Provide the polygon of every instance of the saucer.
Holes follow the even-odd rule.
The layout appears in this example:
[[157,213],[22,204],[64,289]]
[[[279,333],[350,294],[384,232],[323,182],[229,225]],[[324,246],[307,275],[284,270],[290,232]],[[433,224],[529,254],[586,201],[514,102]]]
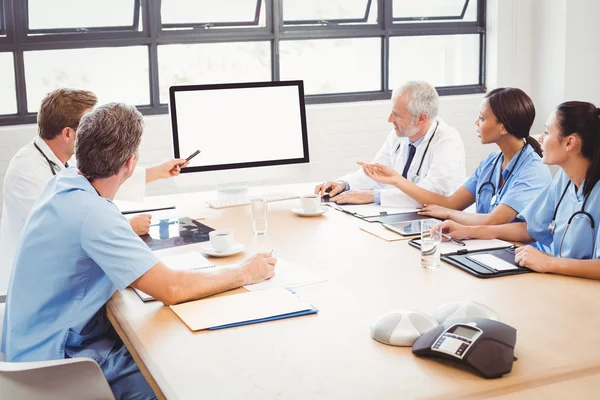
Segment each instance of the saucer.
[[300,216],[307,217],[319,216],[322,215],[328,211],[328,207],[323,206],[319,206],[316,211],[312,212],[305,212],[303,209],[299,208],[292,208],[292,212]]
[[205,255],[216,257],[226,257],[234,255],[239,253],[245,250],[245,245],[240,243],[235,244],[234,246],[224,251],[218,251],[213,248],[209,241],[205,243],[202,243],[199,247],[199,251]]

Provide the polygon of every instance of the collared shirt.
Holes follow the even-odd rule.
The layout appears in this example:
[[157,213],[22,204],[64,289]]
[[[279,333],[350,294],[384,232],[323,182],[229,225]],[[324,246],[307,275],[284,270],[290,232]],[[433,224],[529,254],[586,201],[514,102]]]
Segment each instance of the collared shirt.
[[[562,240],[562,258],[587,259],[593,254],[593,258],[600,258],[600,239],[598,233],[600,218],[600,183],[596,183],[590,194],[586,204],[585,211],[591,214],[596,227],[592,230],[589,219],[582,216],[577,216],[572,220],[567,232],[567,222],[575,212],[580,211],[584,200],[583,191],[583,184],[576,190],[575,185],[571,184],[557,210],[555,209],[564,190],[570,180],[561,169],[555,176],[551,184],[544,189],[539,194],[517,218],[526,222],[529,235],[544,246],[544,250],[555,256],[560,256],[560,246]],[[555,210],[557,211],[554,233],[550,232],[548,228],[552,221]]]
[[[422,139],[421,145],[417,147],[415,155],[408,172],[407,178],[421,187],[442,195],[451,195],[465,182],[465,157],[464,146],[458,131],[445,123],[442,119],[438,118],[431,125],[429,129]],[[394,186],[381,184],[366,176],[361,168],[355,172],[339,178],[338,180],[346,182],[350,188],[357,190],[380,190],[381,204],[386,207],[418,207],[422,205]],[[372,161],[372,162],[389,166],[401,174],[408,158],[409,138],[397,136],[393,129]],[[428,145],[428,151],[424,152]]]
[[[376,189],[374,191],[374,203],[377,204],[381,204],[381,200],[380,199],[381,197],[380,190]],[[411,144],[416,148],[418,148],[423,141],[425,137],[425,135],[424,135],[413,143],[411,140],[410,144]],[[345,191],[347,191],[351,189],[349,184],[345,181],[346,185]],[[409,151],[409,147],[408,146],[404,149],[408,152]],[[406,157],[408,160],[408,153],[407,154]],[[399,146],[398,149],[399,151]]]
[[[44,140],[37,136],[32,141],[19,150],[9,163],[4,179],[3,194],[3,206],[0,224],[0,295],[6,292],[18,240],[26,220],[35,202],[47,184],[54,176],[47,161],[33,145],[37,145],[50,161],[56,164],[57,173],[65,169],[64,165],[56,156]],[[146,174],[144,168],[136,168],[132,177],[126,181],[115,197],[120,200],[141,201],[144,197]],[[75,159],[69,161],[69,166],[75,166]]]
[[[544,165],[540,157],[531,146],[527,145],[519,159],[519,150],[506,167],[501,173],[501,168],[504,158],[501,151],[493,152],[481,161],[477,169],[464,185],[467,190],[476,197],[476,212],[484,214],[490,213],[500,204],[504,204],[519,213],[553,180],[548,167]],[[500,185],[500,174],[502,174],[504,185]]]
[[34,361],[60,359],[67,357],[90,357],[102,365],[116,342],[117,338],[105,314],[104,306],[116,290],[122,290],[146,272],[159,261],[142,240],[132,230],[127,220],[110,200],[100,197],[86,178],[78,174],[76,168],[69,168],[52,179],[42,193],[25,225],[15,258],[15,266],[8,292],[3,330],[2,350],[9,361]]

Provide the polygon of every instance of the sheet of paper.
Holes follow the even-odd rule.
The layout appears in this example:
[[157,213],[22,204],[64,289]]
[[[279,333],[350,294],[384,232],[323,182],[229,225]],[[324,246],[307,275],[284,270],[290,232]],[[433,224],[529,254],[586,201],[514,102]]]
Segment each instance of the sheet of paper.
[[518,267],[503,260],[493,255],[489,254],[478,254],[467,257],[470,258],[482,264],[499,271],[511,270],[518,269]]
[[214,267],[214,264],[197,251],[190,252],[163,257],[161,259],[169,268],[177,270],[194,270]]
[[274,278],[254,284],[243,286],[250,291],[254,291],[282,287],[296,287],[326,281],[326,279],[318,274],[306,269],[286,261],[282,259],[278,259],[276,266]]
[[312,306],[287,290],[282,288],[272,289],[204,299],[176,305],[169,306],[192,331],[207,329],[212,327],[265,318],[311,309]]
[[472,239],[462,241],[466,244],[466,246],[462,246],[452,241],[444,241],[441,243],[440,250],[442,255],[454,254],[461,250],[467,249],[469,252],[487,249],[496,249],[509,247],[513,244],[504,241],[495,239],[491,240]]
[[[170,268],[176,270],[196,270],[215,267],[215,265],[208,260],[200,253],[196,251],[170,256],[160,257],[163,262]],[[156,300],[155,298],[140,290],[134,288],[134,290],[144,302]]]
[[378,216],[383,213],[392,214],[397,214],[415,212],[420,209],[413,208],[385,207],[379,205],[369,204],[364,205],[340,205],[339,207],[344,210],[348,212],[357,214],[364,217]]

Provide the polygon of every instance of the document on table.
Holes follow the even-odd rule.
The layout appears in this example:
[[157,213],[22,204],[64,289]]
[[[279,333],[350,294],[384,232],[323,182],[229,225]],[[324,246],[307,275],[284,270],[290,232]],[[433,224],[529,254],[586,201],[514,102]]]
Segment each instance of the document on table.
[[477,254],[466,257],[470,259],[487,267],[489,267],[498,271],[502,271],[518,269],[518,267],[499,258],[493,255],[489,254]]
[[442,255],[448,255],[455,254],[463,252],[472,252],[482,250],[488,250],[506,248],[513,246],[511,243],[496,239],[489,240],[477,239],[468,239],[463,241],[465,246],[460,245],[452,241],[443,241],[440,246],[440,250]]
[[364,217],[371,217],[383,215],[388,214],[388,215],[397,214],[409,213],[419,211],[419,209],[415,208],[388,207],[384,207],[379,205],[370,204],[362,205],[338,205],[334,203],[328,203],[332,208],[336,208],[340,210],[357,216]]
[[247,290],[254,291],[282,287],[296,287],[326,281],[324,277],[307,269],[288,262],[282,259],[278,259],[275,269],[275,275],[270,279],[254,284],[244,286]]
[[208,329],[217,329],[246,324],[264,322],[269,320],[286,318],[314,313],[318,311],[309,303],[300,299],[294,294],[286,289],[279,288],[264,290],[203,299],[177,305],[169,306],[192,331]]
[[[176,270],[200,270],[210,268],[215,268],[216,266],[202,255],[202,254],[196,251],[189,252],[160,258],[169,268]],[[144,302],[156,300],[155,298],[140,290],[133,287],[134,290]]]

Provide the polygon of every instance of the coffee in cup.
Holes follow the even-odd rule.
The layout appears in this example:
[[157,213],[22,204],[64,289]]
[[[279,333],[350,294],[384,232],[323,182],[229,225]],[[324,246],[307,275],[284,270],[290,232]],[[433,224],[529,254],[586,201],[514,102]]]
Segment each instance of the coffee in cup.
[[230,249],[235,246],[235,238],[233,230],[225,229],[220,229],[209,232],[209,237],[211,246],[218,252],[224,252]]
[[310,195],[305,195],[300,197],[301,206],[302,210],[306,213],[313,213],[317,211],[320,205],[321,199],[319,195],[315,194],[308,194]]

